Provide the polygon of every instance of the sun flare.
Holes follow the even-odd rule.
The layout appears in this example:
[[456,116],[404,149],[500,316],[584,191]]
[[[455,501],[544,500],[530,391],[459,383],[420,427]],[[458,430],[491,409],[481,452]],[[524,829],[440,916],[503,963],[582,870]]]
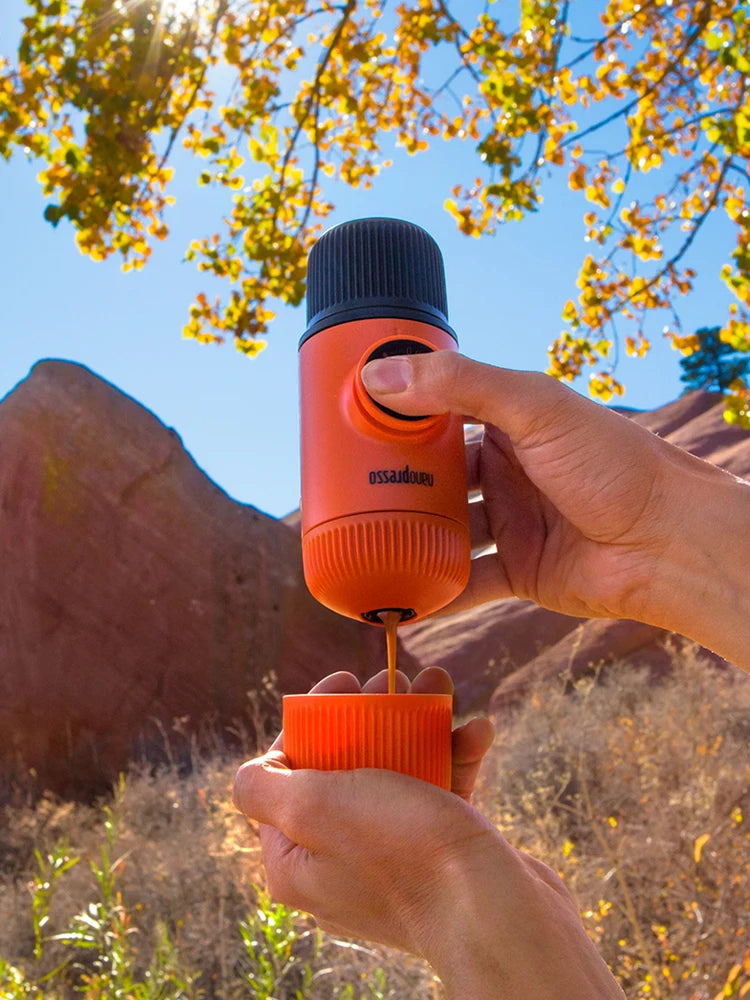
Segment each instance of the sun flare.
[[198,18],[205,13],[208,6],[208,0],[161,0],[161,20],[170,20],[175,18],[183,20],[193,20]]
[[182,21],[203,19],[214,5],[214,0],[158,0],[154,3],[147,0],[112,0],[112,16],[123,15],[134,9],[149,6],[153,12],[155,7],[159,7],[156,15],[149,13],[149,20],[156,20],[162,23],[178,20]]

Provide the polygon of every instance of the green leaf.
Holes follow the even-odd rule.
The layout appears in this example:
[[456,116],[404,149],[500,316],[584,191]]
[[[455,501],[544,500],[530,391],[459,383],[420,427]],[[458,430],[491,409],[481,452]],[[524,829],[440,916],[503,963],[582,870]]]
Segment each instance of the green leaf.
[[46,221],[50,222],[53,226],[57,226],[60,220],[64,215],[64,209],[58,205],[51,204],[46,206],[43,215]]

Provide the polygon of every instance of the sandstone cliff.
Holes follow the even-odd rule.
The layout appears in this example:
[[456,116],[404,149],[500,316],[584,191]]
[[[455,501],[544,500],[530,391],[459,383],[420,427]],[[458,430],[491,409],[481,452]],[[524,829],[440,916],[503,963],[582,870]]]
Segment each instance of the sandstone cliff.
[[270,680],[278,692],[302,691],[332,669],[349,668],[363,679],[381,667],[385,656],[382,633],[329,612],[310,597],[303,582],[298,534],[281,522],[229,498],[196,466],[176,435],[139,404],[80,365],[45,360],[0,405],[0,781],[32,767],[40,783],[66,793],[92,792],[106,785],[134,752],[156,752],[176,718],[189,730],[205,719],[214,719],[221,732],[238,720],[251,727],[253,706]]
[[[196,466],[177,435],[131,398],[79,365],[46,360],[0,404],[0,792],[32,768],[39,785],[67,794],[89,794],[104,788],[135,753],[157,756],[176,719],[187,735],[207,720],[222,735],[238,724],[250,729],[279,692],[302,691],[331,670],[347,668],[363,679],[382,667],[384,656],[382,631],[330,614],[309,596],[302,576],[297,516],[279,521],[229,498]],[[444,665],[455,679],[458,711],[490,707],[499,711],[531,684],[564,671],[576,676],[601,663],[646,664],[662,670],[671,659],[664,643],[679,642],[658,629],[632,622],[582,621],[511,599],[402,628],[401,666],[411,675],[422,665]],[[651,430],[739,475],[750,476],[750,435],[724,423],[719,395],[698,391],[649,413],[625,412]]]

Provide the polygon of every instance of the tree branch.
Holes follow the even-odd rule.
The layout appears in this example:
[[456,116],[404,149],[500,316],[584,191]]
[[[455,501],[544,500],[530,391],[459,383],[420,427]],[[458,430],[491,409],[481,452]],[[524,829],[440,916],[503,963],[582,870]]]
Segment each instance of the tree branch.
[[[345,27],[357,7],[357,0],[348,0],[342,10],[342,15],[334,33],[332,40],[318,64],[314,81],[309,95],[305,103],[303,114],[299,117],[296,128],[287,145],[279,174],[279,191],[283,193],[286,173],[298,140],[313,107],[319,105],[321,81],[324,72],[341,38]],[[277,227],[279,208],[276,207],[271,222],[272,229]],[[316,114],[316,133],[317,131],[317,112]]]

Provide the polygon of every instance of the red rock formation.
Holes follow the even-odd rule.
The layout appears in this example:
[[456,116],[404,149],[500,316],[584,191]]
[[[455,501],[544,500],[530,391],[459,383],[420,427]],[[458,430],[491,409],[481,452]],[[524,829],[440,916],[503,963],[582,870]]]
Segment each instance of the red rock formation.
[[[34,767],[40,784],[64,793],[87,794],[103,788],[136,750],[154,752],[176,718],[188,717],[187,728],[209,718],[224,727],[247,714],[249,691],[255,699],[269,676],[277,692],[302,690],[333,669],[348,668],[364,679],[383,664],[383,632],[329,613],[309,597],[302,578],[297,521],[293,514],[283,523],[230,499],[197,468],[177,436],[141,406],[79,365],[43,361],[0,405],[0,782]],[[631,622],[581,621],[511,599],[402,628],[401,665],[412,675],[421,663],[447,666],[455,680],[459,711],[492,705],[498,712],[530,685],[567,670],[575,677],[601,663],[644,663],[661,670],[669,659],[662,630]],[[627,412],[632,420],[739,475],[750,476],[750,434],[724,423],[719,395],[697,391],[650,413]]]
[[[572,682],[598,668],[610,668],[629,664],[648,667],[653,675],[663,675],[671,670],[680,651],[696,644],[656,627],[633,621],[600,619],[583,622],[556,643],[503,679],[495,689],[490,700],[490,712],[498,713],[514,702],[532,686],[561,675]],[[718,663],[725,662],[704,649],[700,654],[707,660]]]
[[701,416],[721,402],[722,397],[721,393],[700,390],[688,393],[652,411],[640,411],[622,407],[612,407],[614,409],[662,437],[666,437],[684,425]]
[[484,709],[492,693],[502,679],[513,676],[520,666],[536,654],[556,645],[560,639],[577,628],[582,620],[542,609],[529,601],[507,599],[488,603],[456,614],[437,617],[401,627],[402,641],[411,654],[424,666],[437,665],[444,667],[452,676],[456,690],[456,704],[459,712]]
[[[65,793],[86,794],[104,787],[137,749],[149,751],[162,742],[158,727],[171,728],[174,718],[189,717],[188,726],[213,717],[221,727],[247,715],[249,692],[259,692],[268,677],[279,692],[301,691],[333,669],[350,669],[363,679],[384,665],[383,632],[331,614],[310,597],[303,582],[298,534],[282,523],[227,497],[195,464],[176,435],[140,405],[80,365],[49,361],[40,363],[0,406],[0,780],[27,767],[35,769],[40,784]],[[400,661],[413,670],[415,666],[405,652]]]

